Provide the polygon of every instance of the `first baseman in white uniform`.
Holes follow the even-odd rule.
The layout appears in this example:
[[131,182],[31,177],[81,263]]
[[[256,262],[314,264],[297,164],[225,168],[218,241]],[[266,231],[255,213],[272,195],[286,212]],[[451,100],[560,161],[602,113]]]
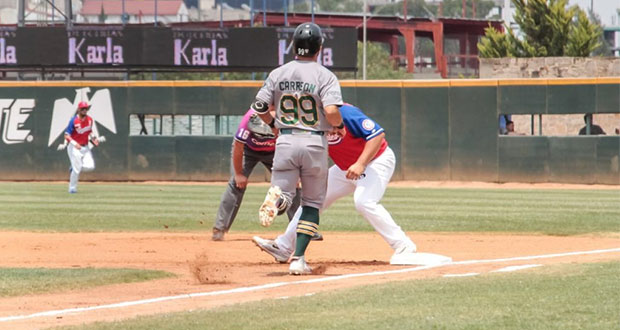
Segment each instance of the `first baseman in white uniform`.
[[[329,155],[335,163],[329,170],[328,181],[328,187],[322,211],[328,208],[337,200],[352,193],[356,209],[384,239],[394,251],[389,263],[398,265],[409,264],[416,264],[416,246],[411,240],[395,222],[390,214],[380,203],[395,168],[395,156],[384,137],[384,129],[377,123],[367,116],[358,108],[348,103],[339,108],[344,121],[346,132],[345,136],[329,135]],[[290,257],[295,243],[294,223],[301,213],[299,209],[284,234],[277,237],[275,241],[264,239],[256,236],[252,239],[257,246],[274,257],[278,262],[287,262]]]
[[[263,226],[269,226],[277,215],[287,209],[295,193],[295,189],[300,179],[302,187],[301,212],[296,229],[296,244],[289,270],[292,275],[310,274],[312,270],[306,263],[304,255],[311,238],[318,231],[319,221],[319,209],[323,204],[327,187],[327,133],[342,130],[343,124],[338,107],[342,105],[342,97],[339,82],[335,75],[316,61],[322,47],[323,37],[320,27],[313,23],[303,23],[296,28],[293,38],[296,59],[287,63],[272,71],[259,91],[252,106],[262,119],[272,127],[280,129],[280,133],[277,139],[272,171],[271,187],[259,211],[259,220]],[[276,109],[275,118],[268,111],[270,104]]]

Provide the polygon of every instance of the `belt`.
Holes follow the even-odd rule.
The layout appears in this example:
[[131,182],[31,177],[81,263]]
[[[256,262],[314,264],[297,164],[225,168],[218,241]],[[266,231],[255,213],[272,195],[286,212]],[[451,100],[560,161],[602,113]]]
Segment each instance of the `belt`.
[[290,134],[297,135],[310,134],[322,136],[326,133],[323,131],[306,130],[294,128],[283,128],[279,130],[281,134]]

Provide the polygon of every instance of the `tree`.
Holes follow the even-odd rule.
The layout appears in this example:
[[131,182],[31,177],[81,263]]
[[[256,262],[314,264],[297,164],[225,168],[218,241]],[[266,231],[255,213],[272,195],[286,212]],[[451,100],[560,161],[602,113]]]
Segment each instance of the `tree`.
[[602,32],[600,26],[591,23],[584,12],[576,6],[567,7],[568,0],[512,0],[516,10],[514,18],[523,37],[519,38],[510,27],[506,26],[507,34],[501,34],[490,27],[485,30],[485,36],[478,45],[481,57],[536,57],[559,56],[588,56],[601,45],[597,40]]
[[[401,68],[396,67],[396,63],[390,58],[390,54],[383,43],[367,42],[367,68],[366,73],[367,79],[411,79],[412,75]],[[363,52],[363,44],[359,41],[357,45],[358,50],[357,61],[357,78],[361,80],[363,60],[362,62]],[[339,72],[337,75],[339,79],[351,79],[355,78],[354,73],[344,72]]]
[[318,0],[317,2],[319,10],[323,12],[351,12],[358,13],[363,11],[363,0],[344,0],[340,1],[326,0]]

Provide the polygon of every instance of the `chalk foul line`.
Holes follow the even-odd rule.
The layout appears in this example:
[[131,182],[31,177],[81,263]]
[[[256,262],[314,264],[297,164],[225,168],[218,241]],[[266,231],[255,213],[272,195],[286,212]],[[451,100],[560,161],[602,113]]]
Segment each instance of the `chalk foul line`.
[[507,262],[525,260],[545,259],[570,256],[599,254],[620,252],[620,248],[594,250],[527,256],[504,258],[459,261],[455,262],[435,265],[421,266],[394,270],[363,273],[358,273],[286,282],[271,283],[263,285],[208,292],[203,292],[161,297],[110,304],[85,307],[46,311],[31,314],[0,317],[0,322],[5,322],[37,318],[42,317],[84,312],[107,309],[112,309],[177,300],[211,296],[217,296],[231,294],[257,291],[292,285],[306,284],[335,281],[353,278],[386,275],[413,272],[430,269],[454,265],[463,265]]

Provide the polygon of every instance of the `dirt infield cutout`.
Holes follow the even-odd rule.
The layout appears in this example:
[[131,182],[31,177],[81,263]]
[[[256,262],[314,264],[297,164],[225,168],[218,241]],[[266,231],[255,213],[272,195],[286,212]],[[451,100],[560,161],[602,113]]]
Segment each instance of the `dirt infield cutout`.
[[451,256],[455,262],[448,265],[427,267],[389,266],[391,250],[377,233],[342,233],[328,232],[324,241],[311,244],[307,254],[310,266],[326,266],[323,275],[295,277],[288,275],[288,266],[274,262],[273,258],[256,248],[250,238],[257,233],[230,233],[224,242],[211,242],[208,233],[53,233],[0,232],[0,239],[3,243],[3,256],[0,267],[118,267],[165,270],[177,274],[177,277],[140,283],[110,285],[82,290],[0,299],[0,328],[25,329],[117,320],[143,315],[210,308],[237,303],[334,290],[342,288],[392,281],[441,277],[450,274],[485,273],[508,267],[523,267],[534,262],[541,265],[572,262],[593,262],[609,260],[620,260],[620,239],[619,235],[603,236],[547,236],[465,233],[453,234],[409,233],[422,252],[431,252]]

